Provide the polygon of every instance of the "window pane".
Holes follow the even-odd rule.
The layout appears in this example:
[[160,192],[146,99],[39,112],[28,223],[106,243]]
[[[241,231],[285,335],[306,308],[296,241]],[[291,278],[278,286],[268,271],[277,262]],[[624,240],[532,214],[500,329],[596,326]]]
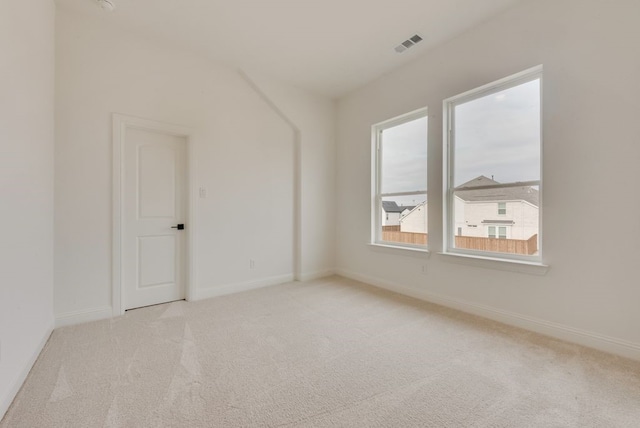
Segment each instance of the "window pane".
[[375,180],[377,184],[375,199],[375,218],[380,220],[376,226],[374,240],[400,245],[427,246],[427,129],[428,121],[425,108],[418,112],[410,113],[402,119],[397,119],[374,127],[376,146],[373,152],[376,157]]
[[540,79],[532,81],[455,106],[455,149],[454,186],[457,187],[478,177],[483,176],[502,183],[536,180],[540,180]]
[[[539,228],[539,193],[541,141],[540,136],[540,78],[531,81],[453,105],[453,142],[452,146],[453,172],[453,223],[450,228],[454,248],[537,256]],[[463,230],[462,237],[454,236],[453,230]],[[496,237],[506,241],[498,243],[487,239]],[[517,182],[534,182],[524,186],[515,184]]]
[[424,117],[382,130],[381,145],[381,194],[389,193],[419,191],[425,191],[427,187],[427,118]]
[[428,223],[426,193],[407,196],[387,197],[382,197],[382,226],[381,237],[382,241],[388,242],[419,245],[427,245],[427,225]]

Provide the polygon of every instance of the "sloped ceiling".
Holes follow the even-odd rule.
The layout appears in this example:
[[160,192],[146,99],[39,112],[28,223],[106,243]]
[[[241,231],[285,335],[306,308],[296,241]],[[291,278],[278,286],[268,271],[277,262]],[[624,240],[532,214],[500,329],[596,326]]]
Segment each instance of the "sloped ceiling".
[[[199,52],[229,66],[262,72],[292,84],[332,98],[338,97],[410,61],[435,46],[488,19],[522,0],[164,0],[113,0],[117,9],[111,13],[102,11],[93,0],[56,0],[58,7],[110,22],[116,26],[133,29],[148,36]],[[394,47],[417,32],[425,40],[402,54],[395,53]]]

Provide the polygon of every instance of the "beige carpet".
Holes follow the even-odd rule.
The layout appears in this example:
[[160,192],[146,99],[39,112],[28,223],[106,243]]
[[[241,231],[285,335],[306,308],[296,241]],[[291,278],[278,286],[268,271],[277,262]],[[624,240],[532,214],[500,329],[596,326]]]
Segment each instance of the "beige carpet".
[[381,427],[640,427],[640,364],[382,291],[348,280],[335,277],[306,283],[292,283],[194,303],[178,302],[130,311],[124,317],[56,330],[0,427],[234,427],[238,426]]

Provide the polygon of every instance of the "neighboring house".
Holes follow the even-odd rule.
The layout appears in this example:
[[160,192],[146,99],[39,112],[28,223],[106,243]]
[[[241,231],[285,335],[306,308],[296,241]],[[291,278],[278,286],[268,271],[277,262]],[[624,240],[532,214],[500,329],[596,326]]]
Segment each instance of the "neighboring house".
[[[539,191],[529,186],[482,189],[456,190],[455,195],[455,236],[486,237],[525,240],[538,233],[539,197]],[[427,233],[428,216],[427,201],[419,204],[409,211],[404,211],[392,202],[397,208],[394,213],[401,212],[398,222],[402,232]],[[484,176],[480,176],[461,185],[456,189],[497,185],[501,183]]]
[[414,208],[413,206],[398,206],[395,201],[382,201],[382,207],[381,226],[396,226],[400,224],[400,218]]
[[480,176],[457,187],[455,192],[455,235],[460,236],[485,237],[525,240],[538,233],[539,199],[539,191],[529,186],[503,187],[484,189],[457,190],[463,188],[487,186],[501,184],[498,182],[484,176]]
[[400,231],[404,232],[419,233],[427,233],[428,216],[427,201],[425,201],[412,208],[411,210],[403,214],[399,221],[400,225]]

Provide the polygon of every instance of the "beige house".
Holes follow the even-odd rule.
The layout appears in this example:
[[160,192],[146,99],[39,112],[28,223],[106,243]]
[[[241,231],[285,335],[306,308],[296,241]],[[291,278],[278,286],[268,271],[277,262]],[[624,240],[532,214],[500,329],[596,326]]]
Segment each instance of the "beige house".
[[427,200],[413,207],[410,211],[404,212],[399,221],[401,232],[422,233],[427,233],[428,227],[428,219]]
[[408,213],[415,207],[411,206],[400,206],[394,201],[382,201],[381,220],[381,226],[398,226],[400,223],[400,219]]
[[[539,199],[539,192],[530,186],[471,189],[455,191],[455,236],[483,237],[525,240],[538,233]],[[428,221],[427,202],[425,201],[409,211],[403,212],[399,219],[400,228],[401,232],[427,233]],[[462,188],[492,186],[500,183],[484,176],[480,176],[458,187]]]
[[[485,188],[455,191],[455,236],[486,237],[525,240],[538,233],[539,215],[539,191],[529,186]],[[496,185],[501,183],[484,176],[480,176],[463,184],[457,188],[481,187]]]

